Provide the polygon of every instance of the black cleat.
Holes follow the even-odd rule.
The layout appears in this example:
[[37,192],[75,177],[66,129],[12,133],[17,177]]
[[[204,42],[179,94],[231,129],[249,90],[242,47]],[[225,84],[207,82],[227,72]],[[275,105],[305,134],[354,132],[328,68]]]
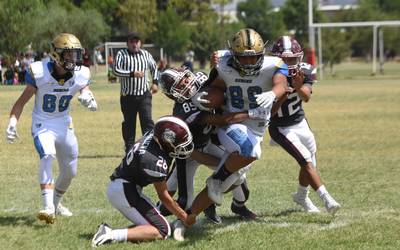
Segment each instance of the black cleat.
[[251,211],[244,205],[240,206],[236,205],[232,202],[231,207],[231,211],[236,214],[244,218],[244,219],[251,220],[255,220],[259,217],[256,214]]
[[205,217],[210,221],[215,224],[220,224],[222,223],[222,219],[221,218],[216,212],[216,206],[217,205],[213,204],[204,210]]

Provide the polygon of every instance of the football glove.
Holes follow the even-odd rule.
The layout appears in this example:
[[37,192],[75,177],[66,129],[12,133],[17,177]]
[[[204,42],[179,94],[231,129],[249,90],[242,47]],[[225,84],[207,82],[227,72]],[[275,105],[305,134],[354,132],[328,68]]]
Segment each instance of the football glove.
[[276,97],[275,93],[272,91],[267,91],[269,92],[264,92],[260,94],[256,95],[255,94],[257,104],[264,108],[271,108],[274,101],[275,101]]
[[208,95],[208,93],[204,91],[203,91],[196,93],[192,98],[191,96],[191,100],[194,105],[201,110],[206,111],[212,111],[212,109],[207,107],[203,106],[203,104],[207,104],[211,102],[210,101],[206,99],[203,99],[204,96]]
[[86,90],[81,93],[82,94],[78,96],[78,100],[82,105],[86,107],[91,111],[96,111],[97,109],[97,104],[91,91],[90,90]]
[[248,114],[250,119],[268,120],[269,120],[270,116],[270,113],[271,109],[269,108],[266,109],[266,108],[259,106],[259,107],[252,109],[248,110]]
[[11,117],[9,123],[9,124],[6,131],[6,138],[8,143],[12,144],[18,138],[19,138],[16,127],[17,121],[18,120],[14,117]]

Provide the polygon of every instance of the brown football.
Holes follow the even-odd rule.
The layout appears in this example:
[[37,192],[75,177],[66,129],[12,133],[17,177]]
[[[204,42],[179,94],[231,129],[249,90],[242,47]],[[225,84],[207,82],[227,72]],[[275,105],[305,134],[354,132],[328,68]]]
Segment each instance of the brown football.
[[224,103],[225,97],[224,93],[221,89],[214,87],[207,87],[202,90],[208,93],[207,95],[202,98],[210,101],[211,102],[207,104],[203,104],[205,107],[214,109],[217,108],[221,107]]

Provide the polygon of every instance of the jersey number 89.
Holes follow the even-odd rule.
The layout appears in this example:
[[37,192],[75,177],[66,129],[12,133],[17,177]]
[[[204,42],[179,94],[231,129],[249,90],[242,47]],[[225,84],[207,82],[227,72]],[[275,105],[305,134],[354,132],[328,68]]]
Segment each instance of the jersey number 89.
[[[232,107],[239,109],[245,109],[244,105],[245,101],[243,95],[243,89],[239,86],[231,86],[229,87],[229,91],[231,98],[231,103]],[[262,92],[262,88],[258,86],[252,86],[247,88],[247,93],[249,105],[248,109],[253,109],[257,107],[256,99],[255,95],[263,93]]]

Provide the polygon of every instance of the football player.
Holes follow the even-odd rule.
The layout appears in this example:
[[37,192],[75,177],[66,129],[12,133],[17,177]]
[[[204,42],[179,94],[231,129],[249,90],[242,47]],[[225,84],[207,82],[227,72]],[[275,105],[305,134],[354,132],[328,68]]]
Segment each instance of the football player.
[[[210,166],[214,170],[223,154],[224,150],[218,145],[212,143],[211,138],[216,126],[226,125],[230,123],[237,123],[249,119],[249,113],[252,119],[264,119],[263,115],[256,112],[259,110],[246,111],[221,115],[217,114],[212,110],[208,111],[203,111],[197,108],[192,102],[190,98],[196,94],[200,89],[208,84],[208,76],[202,72],[197,72],[193,73],[186,69],[175,69],[171,68],[164,71],[160,77],[160,85],[166,96],[175,101],[173,115],[182,118],[188,125],[193,135],[194,146],[195,150],[192,154],[191,158],[184,160],[177,159],[177,165],[172,174],[168,179],[168,190],[173,194],[178,188],[178,202],[182,208],[186,209],[190,207],[193,201],[194,185],[194,175],[200,163]],[[238,187],[233,190],[233,200],[231,207],[233,212],[247,219],[252,219],[255,215],[244,205],[250,195],[245,180]],[[215,205],[212,205],[204,211],[208,219],[215,223],[221,223],[221,218],[215,214]],[[161,205],[161,212],[163,210]]]
[[[210,74],[211,81],[211,85],[219,88],[226,92],[227,101],[224,112],[237,112],[254,109],[258,107],[263,107],[269,115],[274,100],[284,95],[287,84],[286,77],[288,73],[287,67],[281,59],[277,57],[265,57],[264,41],[259,34],[252,29],[242,29],[234,35],[229,52],[220,57],[217,64]],[[220,204],[222,200],[222,193],[226,191],[230,186],[230,176],[237,171],[249,166],[253,161],[260,158],[261,154],[261,142],[267,126],[267,120],[258,120],[248,119],[240,123],[237,123],[226,126],[219,129],[218,134],[219,139],[224,147],[230,154],[226,160],[220,162],[218,170],[213,175],[207,179],[207,183],[208,195],[216,204]],[[192,99],[196,106],[200,108],[205,108],[202,104],[208,102],[203,97],[206,93],[200,91]]]
[[107,196],[112,205],[135,225],[122,229],[112,229],[105,223],[100,224],[98,229],[92,240],[92,246],[95,247],[108,243],[129,241],[134,242],[161,239],[166,239],[171,233],[170,225],[166,219],[159,212],[148,197],[142,193],[142,188],[152,183],[159,198],[170,212],[177,216],[181,221],[185,222],[187,218],[186,212],[182,210],[169,194],[167,188],[166,180],[169,170],[173,158],[181,159],[185,159],[189,157],[193,150],[193,144],[191,132],[185,122],[176,117],[170,116],[164,116],[157,121],[153,130],[147,133],[128,150],[126,155],[110,177],[111,180],[108,186]]
[[281,36],[273,45],[271,52],[272,55],[282,58],[284,62],[288,65],[289,71],[287,94],[282,97],[272,108],[273,115],[270,122],[269,131],[273,144],[277,143],[287,152],[296,159],[300,166],[298,191],[293,194],[293,200],[304,208],[308,212],[320,212],[308,196],[309,190],[309,185],[315,190],[324,203],[327,211],[334,214],[341,206],[336,202],[328,192],[316,170],[316,142],[313,134],[305,117],[305,113],[302,107],[302,102],[309,102],[312,91],[312,86],[316,80],[316,69],[309,64],[302,62],[303,52],[299,43],[293,38],[289,36]]
[[[50,60],[34,62],[30,66],[26,76],[27,86],[12,108],[9,123],[6,132],[8,142],[13,143],[18,137],[16,126],[25,105],[35,94],[35,102],[32,114],[32,134],[35,147],[40,157],[39,170],[39,180],[43,205],[43,209],[39,211],[38,218],[52,224],[56,215],[72,216],[72,213],[67,208],[61,205],[60,201],[70,185],[73,178],[77,174],[78,145],[72,125],[72,119],[69,114],[71,98],[79,91],[78,100],[91,111],[96,111],[97,104],[89,88],[90,80],[90,72],[88,68],[82,65],[82,57],[84,50],[78,38],[71,34],[63,33],[55,37],[51,44]],[[52,172],[52,162],[56,157],[58,161],[60,172],[55,184]]]

